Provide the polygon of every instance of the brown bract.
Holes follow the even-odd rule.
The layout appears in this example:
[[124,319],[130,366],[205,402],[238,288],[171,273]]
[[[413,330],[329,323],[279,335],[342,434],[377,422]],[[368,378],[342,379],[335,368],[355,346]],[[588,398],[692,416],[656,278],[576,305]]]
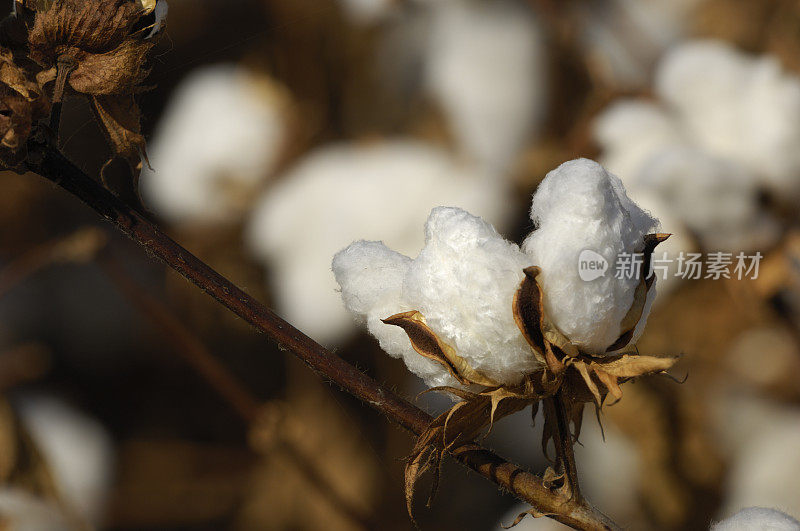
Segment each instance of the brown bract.
[[0,47],[0,162],[7,169],[17,169],[26,156],[26,143],[30,135],[34,122],[45,116],[49,110],[49,103],[47,98],[42,92],[38,84],[29,78],[26,72],[14,63],[12,51]]
[[[428,327],[422,314],[417,311],[404,312],[385,319],[384,323],[401,327],[407,333],[413,347],[420,355],[439,362],[464,388],[445,387],[431,389],[449,393],[461,399],[452,408],[435,419],[419,438],[406,466],[406,496],[410,515],[415,488],[420,477],[428,471],[438,471],[445,450],[468,442],[487,426],[491,429],[493,421],[532,405],[534,418],[540,401],[547,399],[543,411],[545,423],[542,445],[545,455],[551,440],[558,451],[565,444],[571,445],[579,436],[585,403],[593,403],[599,412],[608,394],[618,401],[622,396],[621,383],[642,376],[663,373],[673,366],[679,358],[640,355],[631,344],[635,330],[643,314],[648,293],[655,282],[655,275],[643,275],[635,293],[633,302],[620,327],[620,336],[601,358],[584,352],[557,328],[544,309],[542,289],[537,279],[541,269],[535,266],[524,269],[525,276],[511,304],[516,324],[531,348],[531,356],[544,361],[543,368],[525,376],[521,383],[513,386],[503,385],[487,377],[472,366]],[[575,493],[566,478],[566,467],[557,456],[556,460],[561,472],[550,471],[552,488],[568,501]],[[652,253],[657,245],[668,238],[669,234],[649,234],[643,240],[643,271],[648,272]],[[570,441],[559,440],[567,433]]]
[[28,37],[29,57],[41,66],[38,81],[44,85],[57,79],[59,69],[67,70],[69,87],[91,99],[96,116],[106,133],[107,139],[115,154],[129,162],[137,179],[145,149],[145,141],[140,132],[140,114],[133,98],[149,71],[144,67],[147,54],[155,44],[157,35],[152,35],[155,2],[142,3],[134,0],[58,0],[40,5]]

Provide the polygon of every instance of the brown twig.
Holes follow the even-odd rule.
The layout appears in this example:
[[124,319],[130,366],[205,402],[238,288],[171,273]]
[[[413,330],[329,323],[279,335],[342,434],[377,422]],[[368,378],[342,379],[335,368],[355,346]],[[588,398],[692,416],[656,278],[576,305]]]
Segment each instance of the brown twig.
[[[126,298],[152,323],[173,346],[173,351],[182,357],[236,412],[243,421],[252,426],[258,418],[261,406],[258,400],[212,355],[198,338],[193,334],[159,301],[150,295],[133,279],[110,250],[99,257],[98,262],[109,278]],[[288,442],[282,441],[277,447],[300,473],[304,475],[319,493],[336,509],[363,529],[377,529],[372,519],[351,505],[301,451]]]
[[560,467],[565,476],[565,480],[568,486],[568,492],[571,497],[579,502],[584,502],[580,489],[575,461],[573,446],[573,438],[569,426],[569,418],[567,414],[563,398],[563,392],[560,388],[559,391],[551,397],[544,399],[549,403],[545,406],[552,408],[556,423],[556,431],[554,435],[555,450]]
[[[290,351],[321,376],[331,381],[413,433],[420,434],[433,421],[429,415],[379,384],[299,331],[204,263],[159,230],[156,226],[97,183],[49,145],[33,141],[29,147],[28,169],[52,181],[81,200],[145,249],[210,295],[234,313],[274,340],[283,348]],[[604,530],[616,528],[615,524],[588,504],[572,498],[567,499],[545,486],[540,478],[504,460],[492,452],[474,444],[466,444],[449,451],[460,462],[509,491],[541,512],[575,529]]]

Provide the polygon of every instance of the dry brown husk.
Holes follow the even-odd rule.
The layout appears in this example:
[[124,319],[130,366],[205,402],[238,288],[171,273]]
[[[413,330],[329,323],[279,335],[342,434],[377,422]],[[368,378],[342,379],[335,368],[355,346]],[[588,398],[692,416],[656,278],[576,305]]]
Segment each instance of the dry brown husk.
[[21,68],[15,63],[13,54],[10,50],[0,47],[0,164],[9,169],[17,169],[26,157],[26,144],[35,122],[45,116],[49,110],[49,101],[37,83],[30,78],[25,70]]
[[[442,458],[445,452],[468,442],[497,420],[531,406],[534,418],[540,401],[557,393],[564,406],[571,443],[579,437],[585,403],[593,403],[598,413],[609,393],[616,401],[622,397],[621,384],[637,377],[663,373],[673,366],[678,358],[639,355],[630,343],[636,326],[641,318],[648,291],[655,283],[655,275],[644,275],[635,293],[633,302],[621,325],[621,334],[603,357],[597,357],[584,353],[557,329],[544,310],[542,291],[537,279],[541,269],[535,266],[524,269],[525,275],[512,302],[515,321],[531,348],[531,355],[541,362],[542,368],[529,374],[517,386],[504,386],[474,368],[428,326],[423,315],[417,311],[404,312],[384,319],[384,323],[401,327],[407,334],[414,349],[421,355],[439,362],[464,388],[442,387],[430,390],[448,393],[460,399],[453,407],[436,418],[419,437],[407,462],[405,476],[407,508],[413,521],[412,506],[416,487],[421,477],[428,472],[434,472],[433,486],[428,499],[429,504],[435,492]],[[556,412],[548,400],[543,410],[544,418],[543,450],[546,456],[550,441],[560,436]],[[546,479],[551,488],[568,499],[573,495],[563,475],[550,468]],[[655,247],[670,235],[664,234],[650,234],[645,237],[643,271],[649,271],[650,258]],[[522,514],[515,524],[526,514],[542,516],[535,511]]]
[[142,167],[142,159],[146,159],[145,140],[141,133],[140,114],[134,99],[149,71],[145,66],[147,55],[157,41],[157,35],[149,35],[151,27],[146,24],[146,17],[152,13],[155,2],[137,2],[133,0],[61,0],[31,6],[37,12],[28,36],[29,55],[42,69],[38,76],[39,83],[43,85],[56,81],[58,68],[72,68],[67,82],[71,89],[90,98],[95,115],[104,131],[115,158],[122,158],[130,164],[134,188],[138,187],[138,177]]

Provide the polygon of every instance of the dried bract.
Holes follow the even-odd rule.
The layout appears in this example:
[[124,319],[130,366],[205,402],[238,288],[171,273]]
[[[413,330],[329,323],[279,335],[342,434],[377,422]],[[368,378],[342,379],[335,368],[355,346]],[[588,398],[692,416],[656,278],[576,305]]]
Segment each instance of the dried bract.
[[0,164],[7,169],[18,169],[22,171],[20,165],[26,156],[26,143],[36,121],[46,115],[49,109],[49,102],[36,83],[27,76],[26,72],[14,63],[12,53],[4,48],[0,48]]

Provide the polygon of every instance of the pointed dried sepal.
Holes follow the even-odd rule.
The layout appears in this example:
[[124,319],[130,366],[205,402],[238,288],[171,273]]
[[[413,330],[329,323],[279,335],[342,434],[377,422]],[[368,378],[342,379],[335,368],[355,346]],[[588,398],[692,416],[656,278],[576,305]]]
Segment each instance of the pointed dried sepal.
[[655,282],[657,275],[649,273],[653,253],[657,245],[669,238],[672,234],[659,233],[645,235],[644,242],[642,272],[640,281],[636,288],[633,301],[631,307],[623,319],[620,326],[621,336],[605,351],[610,352],[617,351],[629,345],[633,337],[636,328],[643,314],[649,290]]
[[498,383],[471,367],[464,359],[457,355],[454,348],[442,341],[438,337],[427,325],[423,315],[419,312],[414,310],[397,314],[382,320],[386,324],[398,326],[406,332],[415,351],[427,358],[435,360],[444,366],[452,376],[458,380],[462,385],[476,384],[488,387],[499,387]]
[[532,266],[523,270],[525,276],[514,296],[513,303],[513,312],[515,321],[523,336],[531,347],[539,357],[544,358],[545,350],[545,342],[542,330],[542,326],[544,318],[544,311],[541,290],[536,279],[542,270],[538,267]]

